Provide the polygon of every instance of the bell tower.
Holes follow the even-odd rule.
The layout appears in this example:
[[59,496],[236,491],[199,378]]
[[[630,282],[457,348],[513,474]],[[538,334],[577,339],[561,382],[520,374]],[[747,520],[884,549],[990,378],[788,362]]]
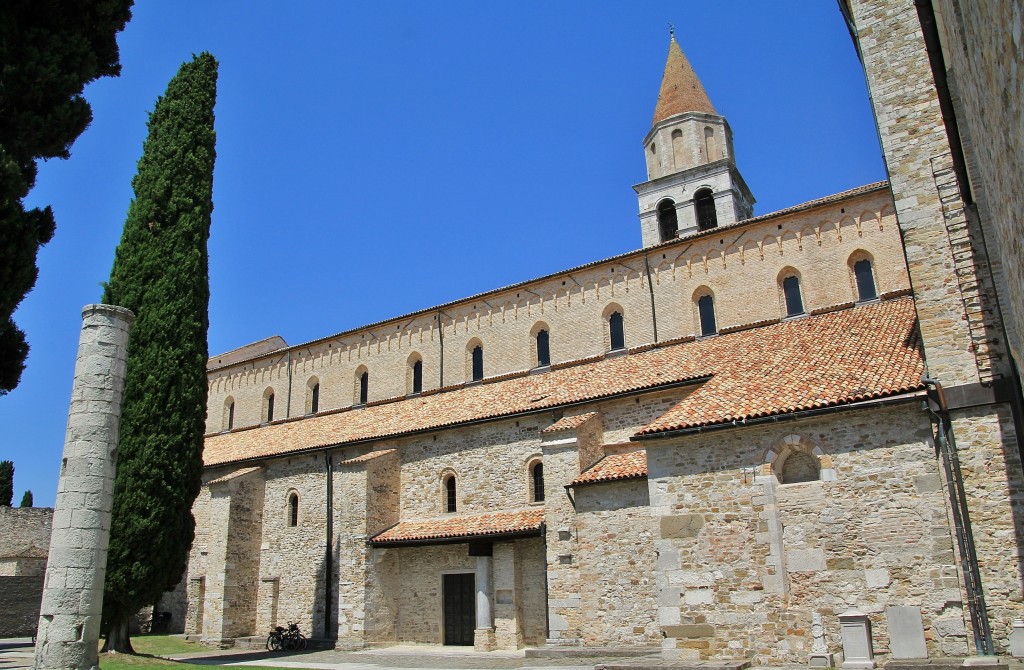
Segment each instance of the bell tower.
[[647,247],[673,239],[682,234],[729,224],[752,216],[754,199],[735,166],[731,130],[725,118],[716,112],[706,92],[675,39],[673,30],[670,34],[669,50],[651,129],[643,141],[649,180],[633,187],[638,194],[643,246]]

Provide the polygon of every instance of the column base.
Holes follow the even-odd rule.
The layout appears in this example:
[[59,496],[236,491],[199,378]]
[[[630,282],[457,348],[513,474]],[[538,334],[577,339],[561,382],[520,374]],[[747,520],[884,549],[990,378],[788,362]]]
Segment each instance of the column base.
[[493,628],[474,629],[474,651],[490,652],[496,650],[495,632]]
[[842,652],[837,653],[813,653],[808,656],[808,666],[811,668],[833,668],[841,666],[843,662],[843,657]]

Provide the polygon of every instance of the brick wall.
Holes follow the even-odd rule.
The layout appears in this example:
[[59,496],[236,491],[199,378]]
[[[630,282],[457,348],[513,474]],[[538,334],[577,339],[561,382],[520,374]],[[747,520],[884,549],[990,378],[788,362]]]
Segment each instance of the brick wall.
[[0,611],[4,612],[0,620],[0,638],[11,637],[35,637],[40,613],[44,578],[43,574],[32,576],[0,576]]
[[[290,350],[210,372],[207,432],[218,432],[224,428],[224,405],[229,396],[235,403],[234,428],[260,423],[265,389],[275,391],[275,418],[285,418],[291,386],[291,417],[304,415],[312,377],[320,382],[320,410],[349,406],[356,401],[356,373],[363,365],[369,373],[369,401],[402,396],[410,391],[410,357],[422,357],[424,389],[438,388],[443,329],[445,385],[458,384],[469,380],[468,348],[478,341],[483,344],[485,376],[530,369],[537,364],[533,334],[540,326],[549,329],[553,364],[603,354],[610,349],[606,319],[611,310],[620,309],[624,316],[626,344],[630,347],[655,342],[644,251],[635,253],[448,306],[441,310],[439,328],[435,312],[393,321]],[[795,270],[801,278],[805,308],[811,310],[854,301],[857,295],[849,260],[856,254],[867,254],[873,261],[878,290],[882,293],[910,288],[889,193],[881,189],[803,210],[763,218],[648,251],[659,341],[693,335],[699,331],[693,294],[707,288],[714,294],[719,329],[784,316],[779,274]]]

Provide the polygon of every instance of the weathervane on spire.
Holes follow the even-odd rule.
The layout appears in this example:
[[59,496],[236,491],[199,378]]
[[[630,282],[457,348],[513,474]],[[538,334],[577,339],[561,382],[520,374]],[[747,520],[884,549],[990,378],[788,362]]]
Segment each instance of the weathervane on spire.
[[674,33],[675,27],[674,29],[674,24],[670,22],[668,25],[670,34],[670,39],[674,39]]

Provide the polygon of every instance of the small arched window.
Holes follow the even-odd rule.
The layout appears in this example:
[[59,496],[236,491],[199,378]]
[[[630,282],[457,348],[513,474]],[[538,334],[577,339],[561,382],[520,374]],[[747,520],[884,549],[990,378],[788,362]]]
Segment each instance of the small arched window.
[[309,411],[312,415],[319,411],[319,404],[320,384],[316,383],[310,388],[310,407]]
[[786,458],[782,466],[781,479],[781,484],[788,484],[815,481],[820,480],[820,465],[818,460],[814,455],[798,450],[793,450]]
[[455,475],[449,475],[445,480],[445,510],[449,513],[453,513],[457,511],[457,485]]
[[264,394],[263,407],[263,421],[268,423],[274,421],[275,399],[275,394],[272,388],[267,388]]
[[549,334],[547,330],[543,329],[537,332],[536,337],[537,367],[550,366]]
[[359,378],[359,398],[358,403],[363,405],[367,403],[368,399],[368,380],[369,378],[368,371],[363,371]]
[[289,496],[288,501],[289,506],[288,509],[288,525],[295,528],[298,524],[299,508],[299,497],[296,492],[292,492]]
[[483,355],[483,350],[482,345],[477,345],[472,349],[471,358],[471,377],[472,381],[477,381],[482,380],[484,376]]
[[800,288],[800,282],[797,276],[792,275],[783,279],[782,285],[786,311],[786,316],[794,316],[803,314],[804,312]]
[[609,326],[610,344],[611,350],[619,350],[625,348],[624,330],[624,320],[621,312],[615,311],[610,315],[608,320]]
[[531,471],[532,486],[533,502],[541,502],[545,500],[544,491],[544,486],[543,463],[538,461],[532,466]]
[[858,301],[874,300],[877,296],[877,292],[873,276],[872,265],[870,260],[864,259],[854,263],[854,271],[858,294]]
[[701,336],[709,336],[717,333],[717,328],[713,295],[705,294],[698,299],[698,312],[701,332]]
[[675,204],[670,198],[659,203],[657,209],[657,217],[661,242],[665,242],[676,238],[678,230],[678,219]]
[[422,393],[422,360],[418,359],[412,364],[412,393]]
[[717,227],[717,216],[714,197],[710,188],[697,190],[694,197],[694,203],[698,229],[702,231]]
[[229,397],[225,402],[225,407],[223,423],[223,430],[229,430],[233,429],[235,405],[233,398]]

